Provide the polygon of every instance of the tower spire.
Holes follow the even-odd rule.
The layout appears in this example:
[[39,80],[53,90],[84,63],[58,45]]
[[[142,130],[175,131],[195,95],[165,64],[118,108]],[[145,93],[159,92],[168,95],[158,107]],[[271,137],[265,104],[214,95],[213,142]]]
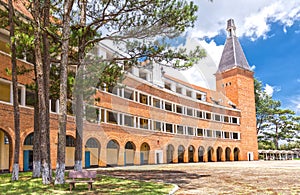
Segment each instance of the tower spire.
[[237,37],[235,33],[236,27],[233,19],[229,19],[227,22],[227,26],[226,30],[228,31],[228,35],[225,44],[217,72],[224,72],[233,68],[241,68],[246,70],[250,70],[250,67],[248,63],[242,48]]
[[237,35],[235,33],[236,27],[234,23],[234,20],[233,19],[229,19],[227,22],[227,29],[226,29],[228,32],[228,36],[231,37]]

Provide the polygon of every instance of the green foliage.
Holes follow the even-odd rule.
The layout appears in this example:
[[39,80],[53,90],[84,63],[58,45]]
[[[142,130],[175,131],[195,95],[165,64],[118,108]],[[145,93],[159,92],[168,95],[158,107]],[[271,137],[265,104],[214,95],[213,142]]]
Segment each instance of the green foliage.
[[[107,176],[97,175],[96,181],[94,182],[92,191],[88,191],[88,186],[84,183],[80,183],[76,184],[76,188],[72,190],[72,194],[143,194],[147,195],[154,194],[152,195],[167,194],[172,189],[172,185],[166,184],[149,182],[128,180],[115,178]],[[32,172],[20,172],[20,176],[18,181],[11,182],[11,174],[0,174],[0,189],[2,194],[70,194],[69,188],[69,184],[55,185],[42,185],[42,178],[32,178]]]
[[258,140],[264,143],[265,145],[271,141],[274,143],[276,149],[279,149],[279,141],[287,141],[289,142],[297,139],[298,134],[300,129],[299,128],[300,117],[295,115],[295,112],[291,110],[281,108],[281,102],[279,101],[273,100],[273,98],[265,93],[262,88],[262,82],[255,80],[255,90],[256,110],[257,126]]

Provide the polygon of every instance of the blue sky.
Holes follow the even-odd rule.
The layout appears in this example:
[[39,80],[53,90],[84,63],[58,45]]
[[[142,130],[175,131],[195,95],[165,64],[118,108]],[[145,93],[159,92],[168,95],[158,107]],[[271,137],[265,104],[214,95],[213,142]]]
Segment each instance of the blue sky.
[[300,0],[245,0],[241,1],[237,0],[214,0],[212,4],[209,0],[202,0],[194,2],[199,6],[198,19],[194,28],[187,30],[187,36],[198,39],[200,44],[206,49],[209,56],[218,64],[220,57],[226,38],[225,28],[227,19],[234,18],[237,29],[236,31],[250,66],[254,67],[255,77],[262,81],[267,92],[273,95],[273,98],[282,101],[282,107],[293,109],[300,116],[300,19]]

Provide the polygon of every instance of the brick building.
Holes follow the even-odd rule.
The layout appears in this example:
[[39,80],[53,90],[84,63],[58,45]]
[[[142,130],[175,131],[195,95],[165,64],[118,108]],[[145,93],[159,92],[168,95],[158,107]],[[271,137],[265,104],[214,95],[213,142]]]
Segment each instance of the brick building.
[[[228,20],[227,27],[228,35],[216,75],[216,90],[213,90],[190,84],[161,71],[161,66],[153,65],[153,69],[133,68],[127,73],[123,83],[112,88],[98,89],[95,96],[101,100],[92,106],[92,114],[85,117],[83,137],[83,167],[100,166],[116,166],[167,163],[175,163],[221,161],[257,160],[258,156],[256,130],[253,73],[250,68],[235,33],[235,26],[233,20]],[[10,62],[9,50],[5,46],[8,41],[8,35],[5,30],[1,30],[0,41],[0,170],[12,170],[14,141],[11,75],[6,74],[5,69],[11,67]],[[25,85],[33,82],[34,74],[30,72],[18,77],[19,83],[19,94],[21,127],[20,169],[25,171],[32,169],[33,121],[33,94]],[[55,169],[58,134],[57,110],[59,102],[52,100],[51,105],[51,116],[50,133],[52,168]],[[66,167],[72,167],[74,163],[75,117],[69,114],[67,128]],[[98,54],[107,57],[115,52],[105,44],[99,44],[98,49]],[[33,65],[23,60],[18,60],[18,66],[22,65],[28,68],[33,68]]]

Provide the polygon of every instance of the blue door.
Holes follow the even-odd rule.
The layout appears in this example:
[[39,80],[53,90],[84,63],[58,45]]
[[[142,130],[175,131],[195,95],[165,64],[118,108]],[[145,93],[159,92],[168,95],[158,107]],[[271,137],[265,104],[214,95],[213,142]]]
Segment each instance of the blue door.
[[29,150],[24,150],[23,161],[23,171],[28,171],[29,169]]
[[85,167],[88,168],[90,167],[90,151],[85,151]]
[[141,163],[139,164],[143,165],[144,163],[144,153],[140,153],[140,161]]

